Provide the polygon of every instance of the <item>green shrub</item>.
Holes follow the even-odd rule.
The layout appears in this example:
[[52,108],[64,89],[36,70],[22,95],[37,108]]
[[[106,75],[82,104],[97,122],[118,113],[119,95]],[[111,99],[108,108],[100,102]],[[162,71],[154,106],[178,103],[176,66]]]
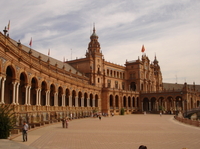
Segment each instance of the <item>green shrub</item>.
[[14,107],[12,107],[9,105],[2,105],[4,104],[0,105],[0,139],[7,139],[9,137],[11,129],[13,129],[16,123],[16,119],[14,109]]
[[120,113],[120,115],[124,115],[125,111],[124,108],[121,108]]

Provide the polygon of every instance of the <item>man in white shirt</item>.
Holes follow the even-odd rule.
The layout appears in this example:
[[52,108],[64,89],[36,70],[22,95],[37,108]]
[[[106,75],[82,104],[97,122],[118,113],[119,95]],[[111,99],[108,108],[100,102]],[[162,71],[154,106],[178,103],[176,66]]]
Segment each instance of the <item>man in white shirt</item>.
[[24,122],[23,127],[22,133],[23,135],[23,142],[27,141],[27,137],[28,125],[26,122]]

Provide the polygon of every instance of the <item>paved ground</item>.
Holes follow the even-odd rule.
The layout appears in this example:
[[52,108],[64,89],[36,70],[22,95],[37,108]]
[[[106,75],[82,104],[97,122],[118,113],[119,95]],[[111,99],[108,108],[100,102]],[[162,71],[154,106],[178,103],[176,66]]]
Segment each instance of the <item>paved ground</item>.
[[200,149],[200,128],[183,124],[174,120],[172,115],[163,115],[163,116],[147,114],[148,115],[132,115],[118,116],[102,118],[102,120],[98,120],[97,118],[93,118],[81,119],[70,121],[68,129],[61,127],[61,123],[59,123],[45,127],[29,132],[28,137],[28,142],[22,142],[22,136],[17,137],[11,141],[7,143],[6,149],[9,145],[11,149],[15,149],[8,144],[12,143],[15,144],[14,148],[25,148],[23,147],[18,147],[18,145],[26,145],[27,148],[46,149],[137,149],[141,144],[146,145],[150,149],[181,149],[185,148],[190,149]]

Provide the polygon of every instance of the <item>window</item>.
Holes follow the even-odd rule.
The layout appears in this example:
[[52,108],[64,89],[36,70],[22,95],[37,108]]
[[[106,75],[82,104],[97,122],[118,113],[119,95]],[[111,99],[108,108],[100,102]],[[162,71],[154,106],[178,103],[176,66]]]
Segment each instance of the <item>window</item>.
[[107,80],[107,87],[110,88],[111,86],[111,80]]
[[126,83],[122,82],[122,89],[125,90],[125,84]]
[[115,88],[118,89],[118,81],[115,81]]

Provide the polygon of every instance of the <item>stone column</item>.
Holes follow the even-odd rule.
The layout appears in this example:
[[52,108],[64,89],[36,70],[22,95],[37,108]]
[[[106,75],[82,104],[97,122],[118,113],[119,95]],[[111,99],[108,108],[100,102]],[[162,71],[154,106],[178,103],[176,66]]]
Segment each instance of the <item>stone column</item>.
[[165,109],[166,112],[167,108],[167,101],[164,101],[165,105],[164,109]]
[[69,107],[72,107],[72,96],[70,94],[69,99]]
[[1,86],[1,102],[0,103],[4,104],[5,103],[4,100],[4,94],[5,82],[6,78],[2,77],[4,78],[0,77],[2,81]]
[[95,99],[92,99],[92,107],[95,107]]
[[156,110],[159,111],[158,102],[157,100],[156,103]]
[[29,86],[25,86],[25,105],[28,105],[28,90]]
[[151,111],[151,101],[149,101],[149,111]]
[[16,88],[16,104],[19,105],[19,87],[20,83],[18,81]]
[[87,101],[87,107],[89,107],[90,98],[88,98]]
[[174,100],[174,110],[178,110],[176,108],[176,102]]
[[39,89],[38,94],[38,105],[41,106],[41,89]]
[[54,94],[54,106],[58,106],[58,93],[56,91]]
[[38,88],[34,90],[36,90],[36,106],[40,105],[39,104],[39,89]]
[[62,105],[64,108],[65,104],[65,94],[62,94]]
[[141,108],[143,112],[143,102],[141,102]]
[[46,91],[46,106],[49,106],[49,101],[48,103],[49,99],[49,91]]
[[78,107],[78,96],[76,96],[75,99],[75,107]]
[[13,95],[12,104],[16,104],[15,100],[16,96],[15,94],[16,92],[16,83],[18,82],[12,82],[13,86]]
[[82,97],[81,100],[81,107],[84,107],[84,97]]
[[32,105],[30,103],[31,97],[30,99],[31,95],[30,97],[31,93],[31,86],[29,86],[28,91],[28,105]]

